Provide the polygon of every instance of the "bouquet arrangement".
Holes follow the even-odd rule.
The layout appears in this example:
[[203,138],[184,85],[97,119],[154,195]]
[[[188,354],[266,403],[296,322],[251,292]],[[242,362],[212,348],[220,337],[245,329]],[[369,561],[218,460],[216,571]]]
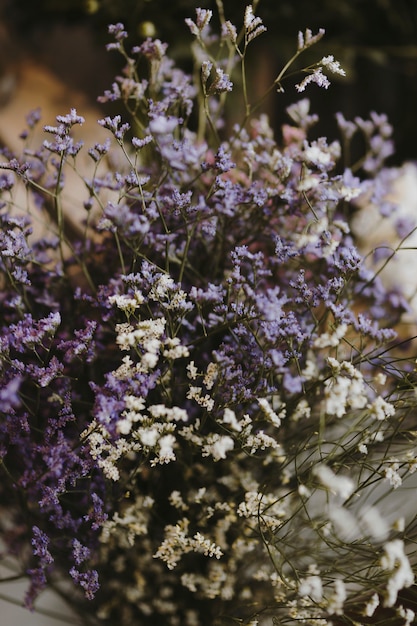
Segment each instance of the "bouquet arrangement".
[[[350,227],[356,204],[364,198],[386,216],[396,210],[386,197],[392,177],[383,162],[392,153],[391,128],[383,114],[351,122],[337,115],[341,141],[309,136],[317,118],[305,97],[288,108],[288,120],[278,140],[251,94],[246,78],[247,51],[266,28],[248,5],[240,31],[225,18],[219,1],[221,34],[216,37],[210,26],[212,11],[199,8],[187,24],[195,38],[193,77],[175,66],[161,41],[148,39],[130,50],[122,23],[108,28],[115,40],[107,47],[123,54],[125,69],[100,100],[124,104],[127,113],[101,119],[98,123],[108,131],[109,139],[88,148],[73,139],[72,129],[84,120],[74,109],[46,127],[42,146],[31,146],[31,131],[39,121],[39,112],[30,114],[21,157],[3,152],[1,167],[0,505],[3,559],[11,563],[13,577],[30,577],[24,604],[31,610],[46,586],[66,596],[83,624],[186,626],[300,624],[322,624],[413,623],[412,603],[402,593],[414,583],[415,519],[403,492],[416,470],[414,364],[410,342],[395,331],[410,306],[400,288],[387,287],[356,246]],[[83,184],[84,222],[70,232],[64,197],[68,172],[76,172]],[[304,68],[296,90],[302,93],[310,83],[328,88],[328,73],[344,74],[338,62],[330,55]],[[323,37],[308,30],[298,36],[294,57],[282,69],[271,88],[279,91],[298,57]],[[363,159],[349,163],[349,147],[360,136],[364,144]],[[234,89],[243,95],[242,115],[226,109]],[[86,149],[94,167],[90,177],[76,166]],[[397,222],[403,245],[414,225]],[[47,235],[35,238],[31,227],[42,221]],[[22,212],[22,184],[33,209]]]

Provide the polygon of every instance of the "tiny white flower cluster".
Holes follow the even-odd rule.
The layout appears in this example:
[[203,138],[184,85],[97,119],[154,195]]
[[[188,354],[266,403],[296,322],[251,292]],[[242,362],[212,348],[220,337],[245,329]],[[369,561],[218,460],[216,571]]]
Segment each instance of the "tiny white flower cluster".
[[214,401],[208,394],[202,395],[203,391],[202,387],[198,386],[190,386],[189,390],[187,394],[187,398],[194,400],[198,404],[209,412],[213,410],[214,405]]
[[403,540],[395,539],[384,544],[384,554],[381,560],[381,567],[391,573],[387,583],[386,592],[386,596],[384,600],[384,606],[393,607],[397,600],[398,592],[403,589],[409,587],[414,584],[414,575],[408,558],[405,552]]
[[252,5],[248,5],[245,10],[244,18],[245,36],[246,45],[247,44],[267,30],[262,21],[260,17],[254,15],[253,7]]
[[331,347],[337,347],[345,336],[348,329],[348,324],[342,323],[335,327],[332,333],[325,332],[318,336],[314,343],[314,346],[321,349]]
[[175,282],[172,277],[162,272],[158,277],[148,295],[149,299],[159,303],[168,311],[173,311],[177,310],[184,311],[190,308],[190,304],[187,300],[187,295]]
[[343,417],[347,413],[347,408],[358,409],[364,408],[368,400],[366,393],[365,383],[362,374],[350,362],[346,361],[340,362],[329,356],[328,361],[333,373],[333,377],[325,381],[324,386],[324,410],[326,414],[335,416],[339,418]]
[[327,90],[330,85],[330,82],[327,77],[323,72],[322,67],[316,67],[312,72],[307,74],[303,80],[298,84],[297,83],[296,88],[299,93],[303,92],[310,83],[314,83],[323,88]]
[[384,474],[385,477],[393,488],[396,489],[402,484],[402,479],[399,473],[400,465],[399,461],[395,458],[390,458],[392,459],[388,459],[383,463],[388,466],[385,467]]
[[311,409],[306,398],[301,398],[291,415],[291,421],[297,422],[302,419],[306,419],[310,418],[311,414]]
[[81,440],[88,439],[88,442],[91,456],[96,460],[98,464],[102,469],[105,476],[115,482],[119,480],[120,474],[117,467],[117,463],[121,457],[127,455],[131,450],[131,445],[124,439],[120,438],[112,443],[109,433],[104,425],[100,424],[94,419],[87,430],[81,432]]
[[223,553],[218,545],[198,532],[191,537],[188,535],[189,521],[187,518],[183,518],[175,525],[167,525],[165,528],[165,538],[154,555],[154,558],[158,558],[164,562],[170,571],[176,567],[183,555],[192,552],[203,554],[204,556],[213,557],[220,559]]
[[371,433],[365,430],[362,436],[362,440],[358,446],[358,450],[363,454],[368,454],[368,444],[373,444],[384,441],[384,433],[381,429]]
[[177,336],[172,338],[167,338],[164,343],[164,348],[163,355],[166,359],[170,360],[174,360],[187,357],[189,356],[189,350],[187,346],[181,345],[180,339]]
[[264,529],[268,529],[271,532],[275,532],[281,526],[282,522],[286,517],[288,513],[287,509],[284,504],[284,500],[278,499],[277,494],[271,493],[263,493],[260,491],[249,491],[245,493],[245,500],[238,505],[237,512],[238,516],[248,519],[255,518],[261,525]]
[[395,415],[395,408],[393,404],[389,403],[380,396],[378,396],[369,404],[367,408],[369,411],[370,415],[380,421],[384,421],[386,419]]
[[116,341],[119,347],[122,351],[135,350],[137,354],[140,354],[140,360],[136,363],[133,362],[130,356],[124,358],[121,366],[114,373],[115,377],[121,379],[126,379],[134,373],[142,372],[143,373],[149,372],[155,368],[161,355],[170,360],[175,360],[189,356],[189,351],[187,347],[181,344],[178,337],[164,337],[166,322],[165,318],[159,318],[139,321],[135,325],[128,323],[117,324],[116,327],[117,336]]
[[116,342],[121,350],[127,350],[136,349],[141,351],[141,358],[140,363],[136,367],[137,371],[147,372],[155,368],[158,361],[161,349],[163,345],[163,336],[165,329],[166,322],[165,318],[159,318],[140,321],[134,326],[128,323],[124,323],[116,325],[116,329],[117,335]]
[[104,522],[101,533],[100,540],[103,544],[108,544],[116,535],[118,545],[134,546],[135,537],[147,535],[150,521],[150,515],[154,502],[153,497],[136,494],[134,502],[130,504],[124,509],[123,514],[115,512],[112,518]]
[[[335,74],[345,76],[346,74],[345,70],[341,67],[339,62],[334,59],[333,55],[328,55],[330,56],[323,57],[316,67],[314,67],[296,87],[298,92],[303,92],[309,83],[315,83],[320,87],[327,89],[330,85],[330,81],[323,72],[323,68]],[[305,41],[301,31],[299,34],[299,50],[302,50],[319,40],[324,35],[324,30],[321,29],[317,36],[311,36],[311,32],[307,28]],[[308,41],[306,35],[310,35]]]
[[[223,600],[230,600],[234,594],[234,587],[236,584],[235,576],[220,563],[212,560],[208,565],[207,570],[207,576],[196,572],[190,573],[184,573],[181,577],[181,583],[192,592],[198,591],[206,598],[212,599],[219,598]],[[200,622],[196,622],[195,626],[199,626]]]
[[[215,384],[218,374],[218,368],[217,364],[213,362],[209,363],[204,374],[199,373],[195,365],[194,361],[190,361],[187,366],[187,375],[190,380],[197,380],[197,378],[202,378],[206,390],[211,391]],[[193,400],[202,407],[211,412],[214,407],[214,401],[209,394],[203,394],[203,386],[191,385],[187,394],[187,398]]]
[[302,597],[301,599],[288,602],[288,615],[298,624],[306,624],[310,626],[332,626],[332,622],[330,622],[326,619],[319,616],[323,615],[323,610],[318,606],[314,606],[308,597]]
[[334,582],[334,591],[331,596],[327,600],[327,610],[330,615],[342,615],[344,603],[347,598],[347,593],[346,586],[344,582],[341,578],[336,578]]
[[338,496],[343,500],[347,500],[351,496],[355,489],[355,485],[352,479],[347,476],[335,474],[331,468],[321,462],[313,468],[313,473],[314,475],[322,485],[332,493]]
[[301,579],[299,584],[298,593],[300,597],[310,597],[313,601],[317,603],[321,602],[323,595],[323,589],[321,577],[318,575],[310,575],[305,578]]
[[241,432],[243,427],[242,422],[237,419],[235,411],[229,408],[225,408],[223,415],[222,422],[226,427],[230,427],[233,431],[237,432]]
[[[167,407],[161,404],[156,405],[152,405],[148,407],[148,415],[135,416],[133,421],[141,421],[140,425],[132,434],[135,450],[142,450],[148,453],[153,452],[156,456],[150,460],[151,466],[168,463],[177,459],[174,450],[176,443],[176,439],[173,433],[176,431],[176,422],[186,422],[188,419],[188,414],[184,409],[177,407]],[[125,411],[121,416],[126,419]],[[126,416],[130,419],[130,411]]]
[[320,28],[317,34],[313,36],[311,29],[307,28],[304,34],[299,30],[298,37],[298,50],[300,51],[309,47],[321,40],[325,33],[325,30],[322,28]]
[[206,441],[202,448],[202,456],[204,457],[211,456],[215,462],[226,458],[227,452],[233,450],[234,446],[234,441],[231,436],[225,435],[219,435],[218,433],[214,433],[207,436]]
[[342,76],[346,75],[345,69],[341,68],[339,61],[335,60],[333,55],[329,55],[322,58],[319,64],[325,67],[333,73],[338,74]]
[[365,606],[364,611],[364,615],[367,617],[372,617],[380,604],[380,600],[378,594],[374,593]]
[[271,423],[274,426],[279,427],[281,424],[281,418],[285,417],[286,413],[285,404],[281,405],[281,410],[279,414],[275,412],[266,398],[259,398],[258,403],[261,408],[263,413]]
[[143,304],[144,300],[143,294],[139,290],[135,290],[133,297],[126,294],[117,294],[109,297],[109,303],[114,304],[121,310],[128,314],[132,313]]
[[[249,448],[251,454],[255,454],[259,450],[264,450],[268,448],[275,450],[282,448],[277,440],[273,437],[260,430],[254,433],[252,420],[248,414],[245,414],[242,419],[238,420],[234,411],[229,408],[225,408],[223,416],[220,421],[227,428],[236,433],[240,433],[238,437],[240,445],[244,448]],[[284,415],[285,407],[282,411],[279,417],[272,409],[269,404],[265,399],[265,405],[267,413],[267,417],[270,417],[272,424],[276,426],[278,421]],[[258,403],[261,405],[261,400],[258,399]]]
[[412,609],[408,608],[405,609],[401,604],[397,609],[397,615],[403,619],[404,619],[404,623],[403,626],[412,626],[412,624],[415,624],[415,618],[416,614],[415,613]]

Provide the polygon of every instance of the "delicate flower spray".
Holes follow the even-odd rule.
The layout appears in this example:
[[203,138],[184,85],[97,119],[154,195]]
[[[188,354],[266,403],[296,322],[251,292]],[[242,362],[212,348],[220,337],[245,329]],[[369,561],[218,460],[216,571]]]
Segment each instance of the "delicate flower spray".
[[[79,623],[172,626],[306,624],[360,624],[381,614],[399,624],[412,624],[413,613],[401,594],[414,583],[415,517],[409,503],[416,462],[414,360],[398,348],[394,327],[408,307],[403,293],[387,289],[356,248],[349,226],[354,199],[365,196],[386,210],[387,174],[382,164],[391,151],[390,127],[382,115],[352,122],[337,116],[343,142],[308,138],[316,119],[305,98],[288,108],[289,121],[278,144],[258,101],[253,104],[246,78],[247,51],[266,28],[248,5],[240,31],[220,13],[221,35],[211,31],[212,12],[201,8],[187,24],[195,38],[193,78],[175,66],[161,41],[148,39],[128,52],[126,32],[120,23],[109,28],[116,41],[108,46],[124,55],[125,69],[101,99],[124,104],[130,113],[98,120],[109,133],[109,141],[88,148],[95,169],[90,177],[77,169],[78,153],[87,149],[72,139],[72,127],[84,121],[74,109],[44,129],[48,137],[39,148],[30,144],[31,129],[40,119],[31,115],[22,156],[3,154],[1,164],[0,486],[2,557],[14,577],[30,577],[24,604],[36,609],[36,598],[47,586],[63,594],[79,613]],[[66,172],[76,170],[84,183],[85,221],[71,237],[66,224]],[[327,72],[344,73],[331,55],[308,67],[296,89],[301,92],[311,83],[328,88]],[[324,34],[300,33],[295,53],[270,88],[280,91],[292,64]],[[353,135],[363,135],[366,154],[357,165],[343,162]],[[242,118],[223,117],[226,104],[240,92],[244,103]],[[30,231],[41,220],[48,235],[37,239]],[[22,206],[22,184],[30,201],[29,210]]]

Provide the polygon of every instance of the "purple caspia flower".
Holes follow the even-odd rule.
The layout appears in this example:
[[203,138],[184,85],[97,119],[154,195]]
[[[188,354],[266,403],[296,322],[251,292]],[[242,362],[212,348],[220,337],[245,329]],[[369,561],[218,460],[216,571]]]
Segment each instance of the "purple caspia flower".
[[72,552],[74,560],[77,566],[81,565],[84,562],[90,558],[91,551],[87,547],[82,545],[78,539],[74,538],[72,542]]
[[92,600],[95,596],[100,586],[99,584],[98,573],[96,570],[88,570],[84,572],[80,572],[74,567],[72,567],[69,572],[71,576],[75,583],[79,585],[84,591],[85,595],[88,600]]
[[27,570],[27,574],[29,578],[30,582],[30,586],[25,595],[24,605],[27,609],[32,610],[34,609],[34,603],[36,599],[42,591],[46,588],[47,584],[47,580],[44,568],[39,567],[37,568],[31,568]]
[[157,115],[152,118],[149,124],[149,129],[151,133],[158,136],[163,135],[167,135],[172,134],[174,130],[178,127],[180,121],[178,118],[170,116],[171,117],[166,117],[162,115]]
[[125,29],[124,24],[120,22],[114,24],[110,24],[108,27],[108,33],[112,35],[113,35],[116,40],[117,41],[121,41],[127,38],[128,34],[126,30]]
[[108,116],[102,119],[98,120],[98,124],[103,127],[111,131],[112,133],[118,141],[122,141],[125,134],[130,128],[130,124],[126,122],[122,124],[122,120],[120,115],[117,115],[113,117]]
[[34,526],[32,530],[33,534],[32,542],[33,550],[33,554],[39,558],[39,561],[42,567],[45,567],[51,564],[54,560],[51,554],[48,549],[50,540],[48,536],[38,527]]
[[19,395],[19,391],[22,380],[22,376],[14,376],[0,388],[0,413],[7,414],[11,412],[15,408],[19,406],[21,401]]
[[219,94],[232,91],[233,89],[233,84],[228,75],[220,68],[215,68],[215,74],[214,78],[210,86],[208,92],[210,94]]
[[286,392],[292,395],[301,393],[303,388],[303,382],[301,376],[294,376],[287,372],[283,375],[283,386]]

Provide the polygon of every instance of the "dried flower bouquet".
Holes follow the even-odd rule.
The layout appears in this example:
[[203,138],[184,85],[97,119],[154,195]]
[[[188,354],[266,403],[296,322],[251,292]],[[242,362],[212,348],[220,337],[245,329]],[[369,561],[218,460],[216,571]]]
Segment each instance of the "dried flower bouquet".
[[[400,347],[395,330],[409,306],[400,285],[387,287],[356,246],[350,226],[355,204],[365,197],[384,215],[396,213],[387,196],[392,177],[383,164],[392,151],[391,128],[383,114],[348,122],[338,113],[341,141],[309,137],[317,119],[305,97],[288,108],[288,122],[277,141],[259,102],[253,104],[246,76],[247,52],[266,27],[248,5],[240,31],[226,19],[219,1],[221,35],[213,34],[211,10],[199,9],[187,23],[194,37],[194,75],[190,77],[174,64],[160,40],[147,40],[129,50],[123,24],[109,27],[115,42],[107,46],[124,56],[125,69],[100,100],[123,104],[129,112],[98,120],[110,138],[87,149],[95,169],[90,177],[77,169],[78,154],[86,149],[70,133],[84,118],[74,109],[46,128],[43,146],[31,146],[31,131],[40,119],[38,111],[29,115],[23,154],[1,156],[0,262],[1,284],[0,490],[2,555],[12,559],[13,576],[29,576],[25,605],[36,609],[36,597],[48,586],[65,595],[85,624],[184,626],[300,624],[325,625],[375,623],[388,617],[398,624],[413,624],[414,613],[401,594],[414,583],[415,519],[406,487],[415,487],[416,446],[414,358]],[[76,171],[84,184],[84,224],[69,236],[63,199],[68,171]],[[298,93],[312,83],[328,88],[328,73],[345,73],[330,54],[303,69]],[[271,88],[280,91],[299,56],[324,36],[308,31],[300,33],[293,58],[282,69]],[[345,163],[349,143],[362,134],[366,151],[359,164]],[[243,116],[224,115],[228,102],[235,103],[238,91],[243,97]],[[16,202],[17,190],[23,183],[32,209]],[[48,235],[36,239],[30,229],[41,220]]]

